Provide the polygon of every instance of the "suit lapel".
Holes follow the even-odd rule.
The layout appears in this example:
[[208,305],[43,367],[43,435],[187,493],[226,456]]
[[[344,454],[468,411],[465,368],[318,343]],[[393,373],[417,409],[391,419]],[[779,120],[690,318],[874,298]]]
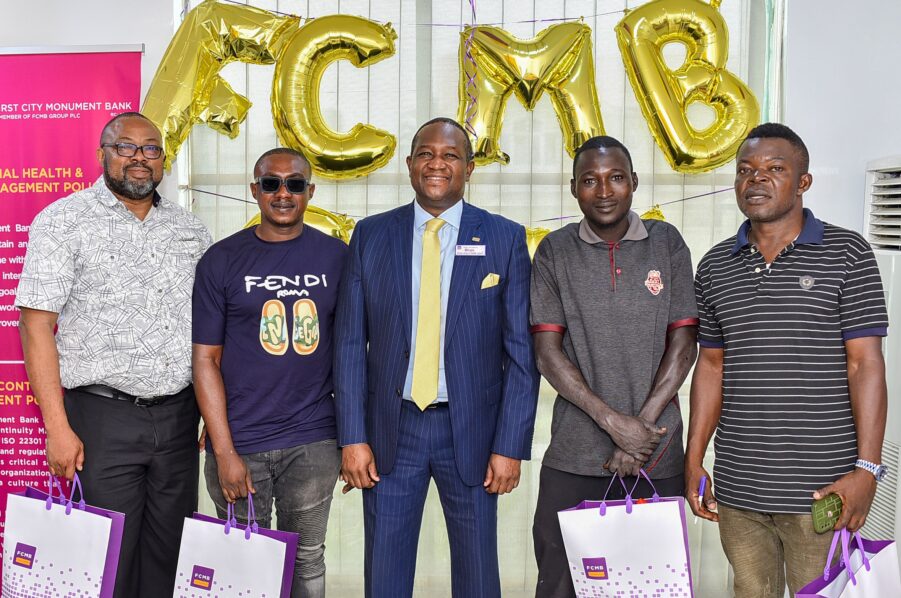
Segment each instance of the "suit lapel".
[[[451,279],[445,325],[445,346],[452,337],[468,290],[472,288],[472,280],[478,264],[485,257],[455,256]],[[479,232],[482,222],[479,212],[468,204],[464,202],[463,211],[457,244],[464,245],[485,244],[486,239],[481,238]],[[473,237],[480,238],[480,241],[473,241]]]
[[413,208],[412,203],[398,212],[398,216],[393,224],[393,229],[390,234],[395,278],[398,283],[396,287],[403,320],[403,329],[409,345],[411,341],[412,327],[412,249],[413,225]]

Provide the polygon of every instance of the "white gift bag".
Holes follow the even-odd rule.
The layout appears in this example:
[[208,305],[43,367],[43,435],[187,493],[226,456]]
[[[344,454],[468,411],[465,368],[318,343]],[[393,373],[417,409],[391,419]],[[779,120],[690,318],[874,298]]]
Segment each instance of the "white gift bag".
[[622,500],[585,501],[575,507],[558,513],[568,561],[576,595],[580,598],[592,598],[629,596],[633,598],[658,596],[691,598],[693,596],[684,501],[682,497],[660,498],[655,493],[653,498],[633,500],[630,496]]
[[[862,539],[858,533],[854,532],[855,545],[848,547],[851,535],[845,528],[834,533],[832,544],[826,561],[827,565],[823,575],[805,586],[795,595],[799,598],[884,598],[901,596],[901,575],[899,567],[896,543],[890,540],[875,541]],[[839,539],[841,543],[841,558],[837,565],[830,567]]]
[[[66,499],[58,482],[53,478],[49,494],[33,488],[8,496],[7,501],[3,548],[2,597],[7,598],[29,598],[37,596],[112,598],[124,524],[124,515],[86,505],[83,500],[74,504],[71,496]],[[76,475],[72,490],[72,495],[80,485]],[[53,488],[59,489],[59,496],[53,496]]]
[[201,598],[243,596],[258,598],[290,598],[298,538],[297,534],[261,528],[254,521],[252,499],[248,497],[250,525],[238,525],[230,503],[228,516],[226,521],[198,514],[185,519],[178,560],[174,598]]

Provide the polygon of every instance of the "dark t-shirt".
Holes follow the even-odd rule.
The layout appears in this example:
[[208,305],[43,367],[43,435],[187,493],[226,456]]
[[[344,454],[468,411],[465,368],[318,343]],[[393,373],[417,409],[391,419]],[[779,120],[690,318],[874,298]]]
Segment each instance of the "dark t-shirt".
[[193,343],[223,346],[221,369],[226,391],[228,419],[236,452],[246,454],[291,447],[336,437],[332,376],[334,316],[339,284],[348,250],[344,243],[307,225],[300,236],[290,241],[268,242],[257,238],[255,228],[243,230],[213,245],[198,263],[193,296]]
[[[697,324],[690,253],[676,227],[657,220],[639,221],[637,215],[630,215],[630,232],[620,243],[588,242],[580,237],[580,224],[571,224],[551,233],[539,244],[533,263],[531,287],[531,323],[535,332],[550,326],[564,331],[563,352],[580,371],[591,389],[613,408],[624,414],[637,415],[648,396],[665,350],[667,331],[674,327]],[[542,461],[545,466],[579,475],[610,476],[603,466],[616,448],[609,435],[597,426],[586,413],[559,395],[554,406],[550,444]],[[682,423],[678,404],[674,399],[666,406],[656,424],[667,427],[667,432],[644,468],[652,478],[662,479],[683,473]]]

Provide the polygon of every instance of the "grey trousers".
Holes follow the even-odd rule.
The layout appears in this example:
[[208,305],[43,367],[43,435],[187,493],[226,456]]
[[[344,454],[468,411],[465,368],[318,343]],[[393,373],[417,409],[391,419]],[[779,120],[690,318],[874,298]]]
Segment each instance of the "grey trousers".
[[[262,527],[271,528],[273,502],[277,516],[277,529],[298,533],[300,537],[298,547],[291,598],[323,598],[325,594],[325,539],[330,507],[340,467],[341,457],[336,440],[332,439],[284,449],[241,455],[251,475],[255,489],[254,504],[258,524]],[[205,464],[205,476],[208,490],[220,518],[226,517],[227,504],[220,487],[215,456],[208,451]],[[245,498],[235,504],[236,515],[240,522],[246,523],[248,506]]]

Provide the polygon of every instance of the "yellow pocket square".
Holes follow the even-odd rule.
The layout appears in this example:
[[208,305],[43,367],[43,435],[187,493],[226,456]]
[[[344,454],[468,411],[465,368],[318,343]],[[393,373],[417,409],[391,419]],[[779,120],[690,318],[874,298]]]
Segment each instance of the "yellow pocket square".
[[488,273],[482,281],[481,285],[481,289],[485,289],[493,287],[499,284],[500,278],[498,274],[492,273]]

